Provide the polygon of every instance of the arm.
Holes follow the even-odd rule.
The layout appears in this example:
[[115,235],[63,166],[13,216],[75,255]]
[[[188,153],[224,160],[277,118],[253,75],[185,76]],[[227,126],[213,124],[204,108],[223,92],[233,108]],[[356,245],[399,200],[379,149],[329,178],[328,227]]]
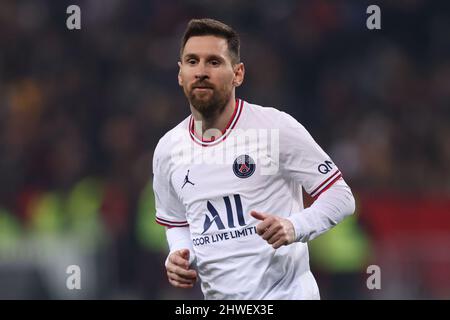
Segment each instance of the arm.
[[192,288],[197,278],[197,274],[195,270],[189,269],[190,264],[194,258],[190,237],[189,226],[185,214],[186,209],[180,201],[174,189],[170,179],[171,173],[171,166],[170,156],[167,152],[166,143],[160,141],[156,147],[153,162],[153,185],[155,196],[156,217],[156,222],[166,227],[166,237],[169,245],[170,251],[165,263],[168,279],[173,286],[181,288]]
[[180,288],[192,288],[197,280],[197,273],[194,269],[190,268],[195,259],[192,243],[190,237],[189,227],[175,227],[171,228],[166,228],[166,235],[170,250],[170,252],[165,263],[169,282],[174,286]]
[[280,131],[280,168],[287,181],[292,181],[303,187],[310,195],[316,199],[312,206],[298,213],[293,213],[290,217],[284,218],[269,214],[251,212],[252,216],[264,222],[257,225],[257,232],[275,248],[297,241],[305,242],[312,239],[325,232],[344,219],[344,217],[353,213],[355,209],[355,202],[351,190],[342,178],[341,172],[303,126],[286,113],[281,112],[277,126]]
[[311,240],[330,229],[355,211],[355,201],[350,189],[343,179],[339,179],[330,187],[319,195],[316,201],[308,208],[287,218],[283,218],[275,215],[253,212],[250,214],[261,221],[257,226],[257,233],[276,249],[283,245],[287,245],[296,242],[306,242]]
[[188,262],[191,266],[195,261],[195,256],[193,247],[192,242],[190,236],[190,232],[189,227],[176,227],[172,228],[166,228],[166,235],[170,251],[167,259],[165,265],[167,266],[168,259],[171,254],[176,251],[183,249],[189,250],[189,260]]
[[355,201],[352,193],[349,187],[342,178],[333,184],[330,188],[322,193],[312,205],[299,213],[295,213],[289,217],[287,219],[292,223],[295,230],[295,241],[306,242],[315,238],[321,234],[327,231],[343,220],[347,216],[353,214],[355,210]]

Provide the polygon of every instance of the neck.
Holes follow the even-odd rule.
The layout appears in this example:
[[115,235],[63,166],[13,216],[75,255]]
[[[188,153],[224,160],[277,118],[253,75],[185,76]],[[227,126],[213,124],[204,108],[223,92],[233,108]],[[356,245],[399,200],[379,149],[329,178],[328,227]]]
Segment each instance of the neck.
[[198,111],[191,105],[190,107],[194,120],[194,131],[196,135],[205,139],[210,139],[213,137],[217,138],[223,134],[234,112],[236,103],[235,96],[233,93],[230,98],[225,107],[208,117],[206,117]]

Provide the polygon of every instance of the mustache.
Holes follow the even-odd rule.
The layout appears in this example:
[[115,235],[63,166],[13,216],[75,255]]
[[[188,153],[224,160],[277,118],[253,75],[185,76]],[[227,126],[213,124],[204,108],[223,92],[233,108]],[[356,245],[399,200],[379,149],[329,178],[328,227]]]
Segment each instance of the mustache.
[[214,85],[213,85],[210,83],[206,81],[197,81],[199,82],[195,82],[191,87],[192,89],[197,88],[207,88],[214,89]]

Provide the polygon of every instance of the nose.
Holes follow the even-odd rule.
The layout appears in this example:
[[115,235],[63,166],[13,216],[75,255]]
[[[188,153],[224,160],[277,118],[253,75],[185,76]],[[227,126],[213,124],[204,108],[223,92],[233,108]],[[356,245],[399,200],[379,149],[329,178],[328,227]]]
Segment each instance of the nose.
[[206,69],[205,65],[203,63],[199,63],[196,69],[195,76],[196,80],[201,81],[209,78],[209,76]]
[[209,77],[205,74],[196,74],[196,76],[195,77],[198,82],[200,82],[208,79]]

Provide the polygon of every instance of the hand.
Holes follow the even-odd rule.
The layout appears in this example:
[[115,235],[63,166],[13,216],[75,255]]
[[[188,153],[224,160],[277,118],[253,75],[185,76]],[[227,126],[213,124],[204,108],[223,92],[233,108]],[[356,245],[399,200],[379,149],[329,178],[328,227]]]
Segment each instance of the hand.
[[263,221],[256,226],[256,230],[259,235],[270,244],[271,244],[274,249],[277,249],[283,245],[287,245],[293,243],[295,239],[295,230],[293,224],[287,219],[277,216],[269,214],[252,211],[251,210],[251,214],[254,218]]
[[175,287],[180,288],[192,288],[197,280],[197,273],[194,269],[189,269],[189,249],[181,249],[170,254],[168,260],[166,267],[168,279],[170,283]]

